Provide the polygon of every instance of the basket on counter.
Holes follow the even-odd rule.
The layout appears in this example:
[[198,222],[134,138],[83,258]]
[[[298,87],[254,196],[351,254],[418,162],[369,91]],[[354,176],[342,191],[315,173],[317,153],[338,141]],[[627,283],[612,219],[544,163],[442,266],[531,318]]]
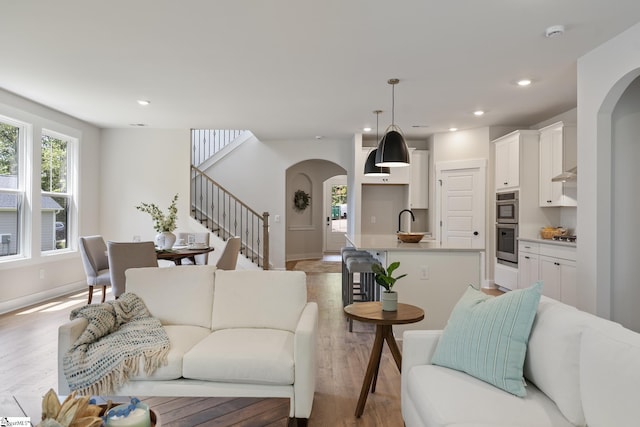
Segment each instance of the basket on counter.
[[565,228],[559,227],[543,227],[540,231],[540,235],[542,239],[551,239],[555,236],[561,236],[567,234],[567,230]]

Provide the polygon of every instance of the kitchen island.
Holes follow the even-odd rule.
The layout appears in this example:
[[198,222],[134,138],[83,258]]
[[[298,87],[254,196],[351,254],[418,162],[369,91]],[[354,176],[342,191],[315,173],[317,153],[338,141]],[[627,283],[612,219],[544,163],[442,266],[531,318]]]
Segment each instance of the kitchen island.
[[417,243],[406,243],[398,241],[395,234],[380,235],[362,234],[364,235],[346,236],[348,245],[352,246],[359,250],[366,250],[379,260],[385,267],[392,262],[399,261],[400,266],[394,275],[406,273],[408,275],[396,283],[394,290],[398,292],[398,302],[416,305],[425,311],[425,319],[415,324],[399,326],[393,330],[396,336],[401,337],[403,331],[409,329],[443,329],[453,308],[469,285],[479,287],[481,283],[484,249],[475,249],[442,245],[440,242],[430,239],[424,239]]

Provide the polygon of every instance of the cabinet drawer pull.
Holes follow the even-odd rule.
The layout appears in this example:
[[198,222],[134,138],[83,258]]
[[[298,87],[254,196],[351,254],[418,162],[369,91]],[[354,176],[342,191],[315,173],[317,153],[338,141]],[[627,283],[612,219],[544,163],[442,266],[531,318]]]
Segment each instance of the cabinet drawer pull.
[[559,266],[560,266],[560,263],[556,262],[554,262],[554,265]]

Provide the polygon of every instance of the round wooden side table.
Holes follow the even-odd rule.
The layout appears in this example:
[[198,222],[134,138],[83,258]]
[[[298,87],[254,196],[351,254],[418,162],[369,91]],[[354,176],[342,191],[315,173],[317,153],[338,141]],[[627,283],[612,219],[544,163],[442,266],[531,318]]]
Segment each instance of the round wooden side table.
[[408,304],[398,303],[398,311],[383,311],[381,302],[361,302],[348,305],[344,308],[345,315],[352,319],[367,323],[372,323],[376,325],[376,334],[355,413],[355,417],[360,417],[363,412],[369,390],[373,393],[375,390],[380,361],[384,343],[386,341],[400,372],[401,369],[402,357],[393,334],[392,325],[416,323],[424,318],[424,312],[421,308]]

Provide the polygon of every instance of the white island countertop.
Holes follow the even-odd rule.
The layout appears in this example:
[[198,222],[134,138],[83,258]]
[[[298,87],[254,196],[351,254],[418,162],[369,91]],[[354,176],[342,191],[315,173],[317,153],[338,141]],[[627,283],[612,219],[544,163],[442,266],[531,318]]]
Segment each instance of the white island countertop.
[[458,252],[462,251],[469,252],[475,252],[484,251],[484,249],[468,248],[450,246],[444,245],[433,239],[425,238],[421,241],[417,243],[405,243],[398,240],[396,234],[360,234],[354,236],[346,235],[346,240],[358,250],[397,251],[445,251]]

